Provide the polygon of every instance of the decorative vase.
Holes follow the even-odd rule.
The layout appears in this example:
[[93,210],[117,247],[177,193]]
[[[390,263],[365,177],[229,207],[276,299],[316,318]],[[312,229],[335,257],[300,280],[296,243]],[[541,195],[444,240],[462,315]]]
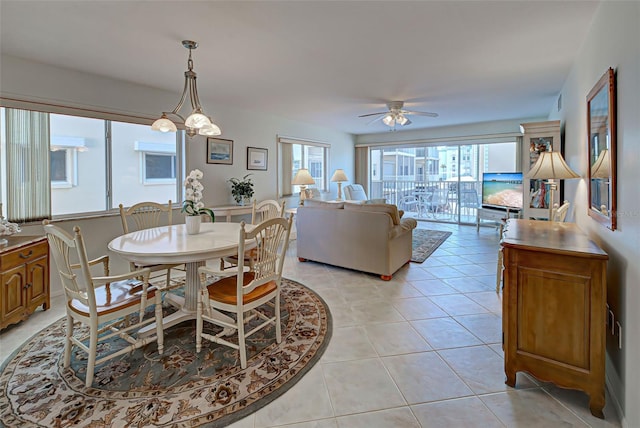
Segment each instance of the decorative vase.
[[202,220],[200,215],[195,215],[197,216],[186,216],[185,219],[187,234],[191,235],[198,234],[200,230],[201,223],[201,219]]

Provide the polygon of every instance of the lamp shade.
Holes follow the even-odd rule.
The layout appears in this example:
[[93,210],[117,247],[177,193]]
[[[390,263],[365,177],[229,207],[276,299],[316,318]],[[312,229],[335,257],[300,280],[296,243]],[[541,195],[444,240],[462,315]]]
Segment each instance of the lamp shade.
[[177,127],[171,120],[167,118],[166,114],[163,113],[162,117],[156,120],[152,125],[151,129],[155,131],[165,132],[177,132]]
[[209,127],[212,125],[210,120],[203,114],[197,108],[186,118],[185,122],[185,126],[189,128],[199,129],[205,127]]
[[610,178],[610,158],[608,149],[603,149],[600,153],[596,161],[592,166],[591,177],[599,179]]
[[300,168],[296,173],[293,179],[292,184],[295,185],[311,185],[315,184],[315,182],[308,170],[309,169],[304,168]]
[[525,178],[532,179],[560,179],[579,178],[580,176],[576,173],[567,165],[560,152],[542,152],[536,162],[527,174]]
[[341,182],[348,181],[348,179],[343,169],[336,169],[331,179],[332,182]]
[[198,133],[201,135],[208,136],[216,136],[221,135],[221,130],[216,124],[212,123],[208,126],[205,126],[199,129]]

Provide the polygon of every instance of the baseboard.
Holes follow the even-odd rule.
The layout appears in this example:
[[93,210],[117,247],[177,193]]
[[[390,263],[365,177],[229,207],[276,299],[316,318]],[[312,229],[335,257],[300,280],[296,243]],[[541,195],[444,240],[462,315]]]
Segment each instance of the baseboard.
[[615,391],[619,390],[613,386],[618,385],[622,388],[622,385],[619,380],[615,375],[615,370],[611,364],[608,355],[605,361],[606,368],[605,366],[605,383],[609,396],[616,411],[619,419],[621,423],[622,428],[632,428],[628,426],[624,412],[617,395],[616,396]]

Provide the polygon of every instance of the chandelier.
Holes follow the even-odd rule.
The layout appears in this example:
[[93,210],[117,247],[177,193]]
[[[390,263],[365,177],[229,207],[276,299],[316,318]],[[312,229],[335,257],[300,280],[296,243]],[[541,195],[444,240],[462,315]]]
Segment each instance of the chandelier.
[[[176,124],[168,118],[168,114],[179,118],[183,122],[186,129],[186,133],[191,137],[197,135],[214,136],[221,135],[221,130],[217,125],[212,122],[211,118],[206,116],[202,109],[199,99],[196,83],[196,74],[193,70],[192,50],[197,48],[198,42],[187,40],[183,40],[182,45],[189,50],[189,55],[187,63],[187,69],[184,73],[185,79],[184,87],[182,95],[176,107],[170,112],[163,112],[161,117],[154,122],[151,126],[152,130],[163,132],[177,132]],[[186,119],[178,113],[183,105],[188,94],[192,110],[190,115]]]

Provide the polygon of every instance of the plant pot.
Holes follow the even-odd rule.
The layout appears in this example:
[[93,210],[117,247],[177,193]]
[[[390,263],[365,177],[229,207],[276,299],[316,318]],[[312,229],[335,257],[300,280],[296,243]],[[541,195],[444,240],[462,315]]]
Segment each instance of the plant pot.
[[187,234],[192,235],[198,234],[200,230],[201,222],[202,219],[200,215],[196,215],[198,216],[186,216],[185,219]]
[[238,205],[241,206],[245,206],[250,205],[251,201],[251,199],[247,197],[244,197],[238,201],[237,202]]

